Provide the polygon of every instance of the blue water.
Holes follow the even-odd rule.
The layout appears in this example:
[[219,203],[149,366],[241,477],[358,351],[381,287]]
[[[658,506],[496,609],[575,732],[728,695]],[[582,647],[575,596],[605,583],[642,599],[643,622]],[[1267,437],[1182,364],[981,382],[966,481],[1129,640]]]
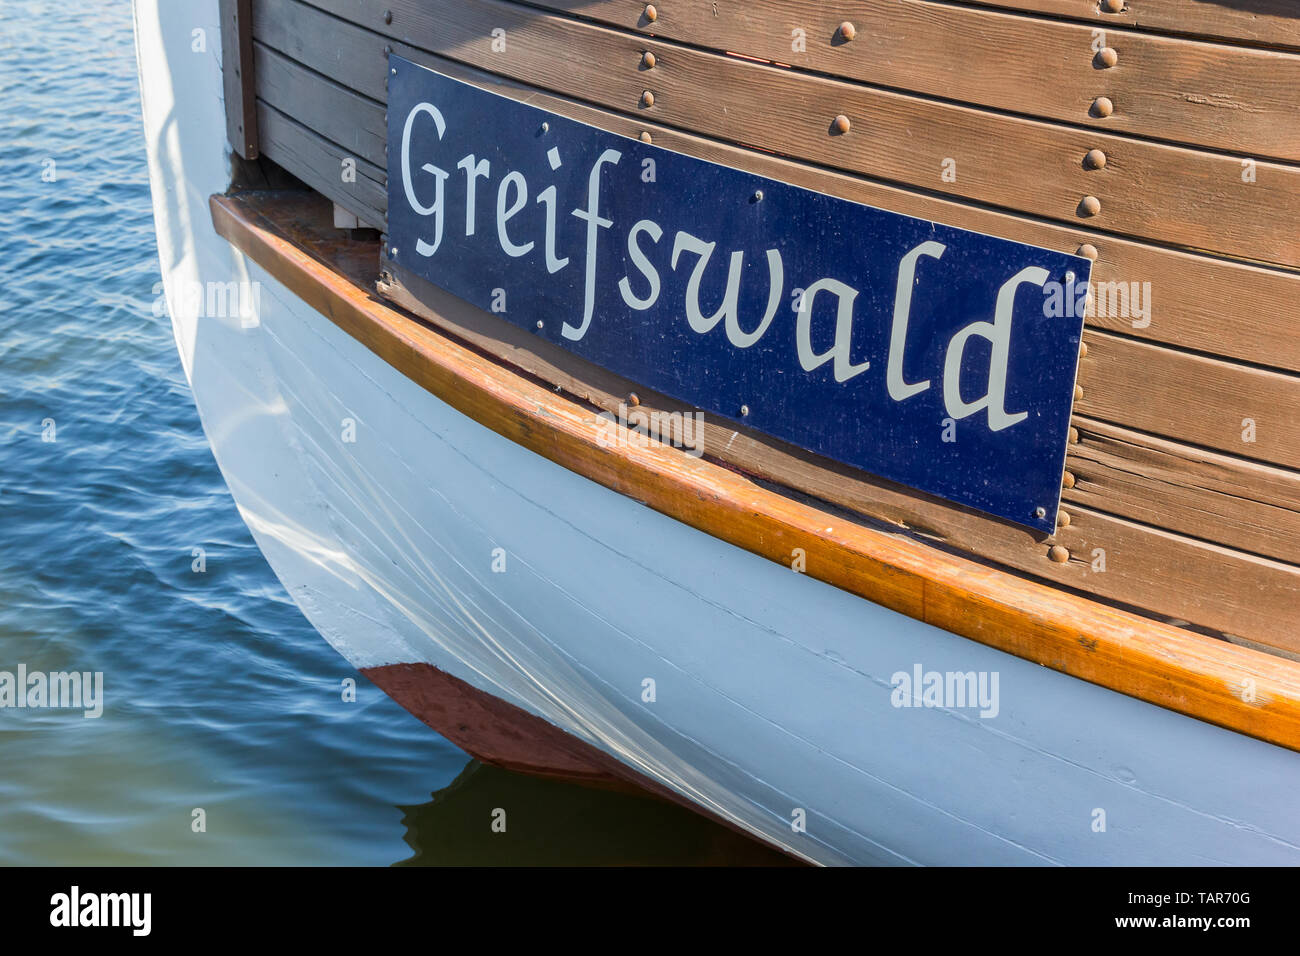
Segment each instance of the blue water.
[[[668,804],[523,779],[481,766],[409,715],[361,677],[315,633],[282,588],[247,533],[206,442],[162,306],[140,116],[129,2],[73,4],[51,0],[6,0],[0,7],[0,527],[0,671],[103,671],[105,708],[97,720],[69,710],[0,709],[0,864],[196,863],[771,862],[757,847]],[[518,806],[532,823],[505,836],[489,829],[493,807]],[[340,682],[357,679],[357,702],[343,702]],[[193,571],[194,548],[205,549],[206,571]]]

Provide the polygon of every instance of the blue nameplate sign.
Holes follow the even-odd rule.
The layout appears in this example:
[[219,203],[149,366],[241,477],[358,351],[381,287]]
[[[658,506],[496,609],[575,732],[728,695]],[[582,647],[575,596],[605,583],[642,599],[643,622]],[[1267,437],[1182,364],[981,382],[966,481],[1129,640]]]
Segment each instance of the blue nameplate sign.
[[1055,529],[1090,266],[1089,260],[879,210],[680,154],[604,131],[472,86],[391,56],[388,110],[388,253],[398,265],[473,304],[635,382],[876,475],[1044,531]]

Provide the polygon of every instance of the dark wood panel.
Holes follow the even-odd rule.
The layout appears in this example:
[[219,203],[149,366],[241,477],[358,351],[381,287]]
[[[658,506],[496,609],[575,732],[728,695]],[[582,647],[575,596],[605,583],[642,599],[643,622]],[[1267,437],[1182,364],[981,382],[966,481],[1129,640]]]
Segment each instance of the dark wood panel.
[[1111,237],[1082,227],[1068,227],[976,207],[743,149],[545,93],[385,38],[291,0],[266,0],[257,6],[257,32],[260,40],[377,101],[386,100],[386,45],[409,59],[461,79],[628,136],[651,131],[655,144],[852,200],[959,227],[1073,253],[1087,243],[1098,251],[1093,276],[1098,283],[1137,283],[1151,309],[1146,318],[1092,313],[1088,324],[1190,349],[1285,369],[1300,370],[1300,341],[1294,333],[1294,302],[1300,301],[1300,275]]
[[[340,147],[263,102],[258,101],[259,130],[264,154],[313,188],[352,213],[369,226],[380,229],[386,228],[386,173],[362,159],[352,156]],[[355,163],[355,177],[348,178],[346,160]]]
[[246,160],[257,159],[259,152],[257,124],[255,117],[255,85],[252,48],[253,22],[251,12],[252,0],[220,0],[219,9],[222,52],[223,86],[226,111],[228,140],[235,152]]
[[[1095,26],[922,0],[760,0],[712,5],[691,0],[661,0],[654,22],[646,20],[640,0],[531,0],[534,5],[654,36],[746,55],[888,87],[1106,130],[1260,156],[1300,160],[1300,100],[1292,92],[1300,87],[1300,55],[1141,33],[1117,23]],[[1107,117],[1098,116],[1090,107],[1099,96],[1109,97],[1117,108]]]
[[257,68],[257,92],[260,99],[335,144],[347,154],[364,159],[378,169],[386,168],[386,128],[382,106],[318,73],[314,72],[259,42],[255,46],[255,60]]
[[[1277,226],[1300,217],[1300,168],[1260,161],[1246,183],[1239,158],[947,104],[670,44],[495,0],[387,0],[382,4],[358,4],[352,0],[313,0],[313,5],[431,51],[533,85],[707,135],[923,189],[1110,232],[1263,261],[1300,267],[1300,232]],[[1109,157],[1103,169],[1088,169],[1084,157],[1096,148]],[[653,71],[636,69],[647,48],[658,58]],[[836,116],[848,117],[851,130],[840,136],[832,127]],[[1099,202],[1095,213],[1086,212],[1088,198]],[[504,37],[505,49],[493,51],[493,42]]]

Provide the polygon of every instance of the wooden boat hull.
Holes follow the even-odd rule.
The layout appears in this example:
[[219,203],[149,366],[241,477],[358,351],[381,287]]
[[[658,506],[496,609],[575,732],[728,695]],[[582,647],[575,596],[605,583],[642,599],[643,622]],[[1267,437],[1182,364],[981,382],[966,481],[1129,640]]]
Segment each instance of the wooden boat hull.
[[[189,51],[195,12],[215,22],[216,4],[137,0],[137,37],[160,253],[177,343],[214,453],[250,529],[289,593],[332,646],[411,710],[481,757],[524,769],[641,780],[802,859],[821,864],[1292,864],[1300,862],[1300,817],[1294,811],[1300,764],[1293,752],[1097,686],[908,617],[704,533],[561,466],[480,424],[393,367],[213,230],[207,200],[228,184],[219,64]],[[996,714],[946,704],[899,706],[897,675],[920,673],[997,675]],[[255,307],[216,317],[188,306],[185,288],[232,283],[258,289]],[[515,735],[537,720],[554,729],[540,751]],[[448,706],[453,683],[468,703]]]

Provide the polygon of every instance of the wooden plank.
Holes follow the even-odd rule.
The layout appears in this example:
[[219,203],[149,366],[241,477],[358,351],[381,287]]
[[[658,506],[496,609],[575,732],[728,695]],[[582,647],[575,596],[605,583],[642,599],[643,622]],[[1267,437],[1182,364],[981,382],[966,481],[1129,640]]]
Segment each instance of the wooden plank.
[[[1115,22],[1098,34],[1098,27],[920,0],[837,0],[815,3],[804,0],[749,0],[745,3],[711,5],[685,0],[656,2],[656,20],[646,21],[640,0],[533,0],[533,5],[658,37],[748,55],[805,69],[1000,110],[1152,138],[1263,157],[1300,160],[1300,100],[1292,92],[1300,87],[1300,55],[1140,33]],[[1098,96],[1108,96],[1118,107],[1109,117],[1094,115],[1090,108]],[[1114,49],[1119,61],[1108,69],[1097,53],[1103,47]],[[846,22],[854,26],[852,41],[838,30]]]
[[[794,547],[806,550],[807,573],[840,588],[942,628],[1083,679],[1284,746],[1300,749],[1300,672],[1295,663],[1173,628],[1023,579],[903,537],[860,525],[764,488],[727,469],[658,444],[604,448],[602,424],[591,411],[488,359],[373,298],[365,273],[348,278],[317,259],[258,212],[257,198],[213,196],[213,222],[218,231],[314,308],[419,385],[473,419],[538,454],[700,530],[774,561],[788,562]],[[282,211],[271,209],[276,221],[285,221]]]
[[219,10],[222,50],[223,87],[226,110],[228,140],[235,152],[246,160],[255,160],[259,155],[258,133],[255,118],[255,79],[252,48],[253,23],[252,12],[252,0],[220,0]]
[[1077,416],[1074,421],[1081,439],[1071,446],[1067,467],[1074,477],[1074,486],[1063,494],[1066,503],[1127,516],[1141,522],[1300,566],[1300,474],[1234,459]]
[[1180,441],[1203,445],[1240,457],[1255,459],[1300,469],[1300,377],[1242,366],[1095,331],[1084,333],[1088,351],[1080,361],[1079,378],[1084,396],[1074,404],[1077,413]]
[[1277,47],[1300,48],[1300,18],[1293,0],[1132,0],[1122,3],[1120,12],[1112,12],[1107,5],[1096,0],[966,0],[971,3],[1013,10],[1076,18],[1107,26],[1119,24],[1150,30],[1244,41]]
[[[1235,455],[1300,468],[1300,378],[1157,347],[1092,329],[1084,333],[1089,352],[1081,362],[1079,380],[1084,395],[1076,410],[1084,414],[1178,441],[1208,446]],[[265,64],[274,70],[275,87],[260,90],[280,111],[307,118],[330,131],[333,138],[365,134],[371,156],[382,162],[383,107],[268,51]],[[1111,303],[1109,291],[1099,289],[1097,298],[1105,301],[1106,311],[1123,312],[1123,303]],[[1254,441],[1242,441],[1249,420],[1254,422]]]
[[[1097,230],[1300,267],[1300,232],[1277,226],[1300,217],[1300,168],[1258,161],[1246,182],[1239,158],[942,103],[664,43],[494,0],[398,0],[361,6],[348,0],[313,0],[313,5],[356,23],[374,23],[378,32],[533,85],[726,140],[883,179],[1070,223],[1084,221]],[[1085,169],[1084,156],[1094,149],[1110,157],[1103,169]],[[858,132],[836,135],[831,124],[836,115],[846,115]],[[646,48],[659,59],[648,76],[636,69]],[[505,30],[505,50],[493,51],[493,30]],[[1085,214],[1084,197],[1099,199],[1099,213]],[[392,23],[370,11],[391,8]],[[643,105],[646,90],[654,93],[653,105]]]
[[1198,351],[1240,359],[1256,364],[1300,371],[1300,342],[1294,334],[1291,304],[1300,299],[1300,275],[1191,254],[971,206],[855,176],[840,174],[711,140],[541,92],[382,37],[293,1],[270,0],[257,6],[257,35],[262,41],[378,102],[386,100],[386,45],[407,58],[463,80],[633,138],[643,130],[652,131],[655,143],[678,151],[881,208],[1062,251],[1075,252],[1086,242],[1099,250],[1093,276],[1097,283],[1149,283],[1150,320],[1096,313],[1089,317],[1089,325]]
[[337,145],[346,153],[365,160],[379,170],[385,170],[387,133],[383,107],[320,74],[309,70],[259,42],[255,44],[255,60],[257,68],[257,94],[261,100]]
[[386,225],[386,172],[362,159],[352,156],[340,147],[263,102],[258,101],[259,130],[264,153],[317,191],[345,208],[371,227],[383,230]]

